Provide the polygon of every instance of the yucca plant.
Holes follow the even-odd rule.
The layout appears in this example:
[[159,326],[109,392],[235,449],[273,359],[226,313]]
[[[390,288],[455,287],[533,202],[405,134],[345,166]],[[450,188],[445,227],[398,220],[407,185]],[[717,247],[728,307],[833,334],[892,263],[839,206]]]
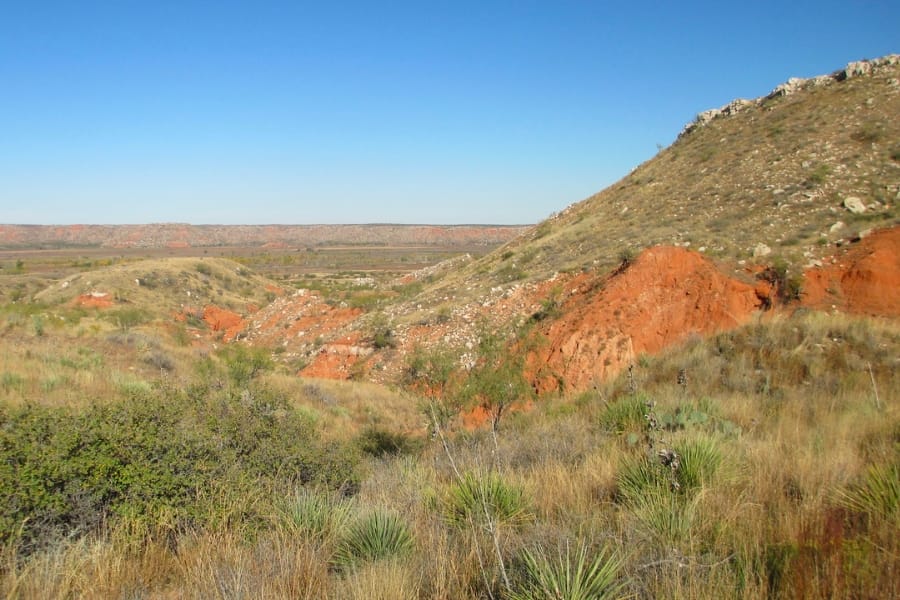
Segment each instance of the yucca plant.
[[451,486],[446,497],[444,509],[446,520],[452,524],[459,525],[470,522],[481,523],[490,520],[494,522],[516,525],[527,521],[531,517],[524,491],[521,487],[507,483],[498,474],[492,473],[480,476],[467,472],[458,483]]
[[687,440],[675,445],[674,449],[680,459],[680,464],[676,474],[681,489],[687,492],[696,490],[711,482],[719,470],[722,463],[722,455],[716,439],[707,437],[702,437],[691,440]]
[[406,523],[398,515],[385,511],[374,511],[351,525],[337,547],[334,560],[337,566],[348,567],[360,562],[371,561],[399,556],[409,553],[414,545],[412,536]]
[[352,516],[354,507],[352,501],[337,497],[333,494],[300,487],[290,499],[283,504],[281,509],[282,519],[290,529],[308,537],[322,541],[331,540],[339,537],[346,528]]
[[703,437],[679,442],[669,451],[660,451],[658,455],[653,457],[647,455],[628,460],[623,466],[617,478],[620,494],[625,501],[632,501],[643,496],[648,492],[667,489],[682,495],[692,496],[701,488],[713,481],[721,466],[723,458],[716,439]]
[[590,558],[585,544],[581,543],[573,553],[567,543],[564,551],[559,551],[554,555],[550,555],[540,546],[533,551],[525,550],[522,555],[525,573],[522,589],[510,591],[507,596],[510,600],[607,600],[621,597],[625,582],[617,578],[624,562],[614,554],[603,551]]
[[870,467],[862,481],[848,490],[839,492],[839,502],[849,509],[876,517],[889,520],[894,519],[900,520],[900,464],[891,465],[876,465]]

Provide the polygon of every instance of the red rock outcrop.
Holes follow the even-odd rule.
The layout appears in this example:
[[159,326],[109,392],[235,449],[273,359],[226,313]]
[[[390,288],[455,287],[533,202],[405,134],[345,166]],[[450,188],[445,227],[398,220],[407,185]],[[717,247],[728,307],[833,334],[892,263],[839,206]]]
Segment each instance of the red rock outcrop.
[[229,310],[218,307],[214,305],[209,305],[203,309],[203,318],[212,332],[223,332],[223,340],[228,341],[233,340],[237,334],[244,326],[244,321],[241,315]]
[[900,226],[873,233],[845,250],[821,267],[810,268],[806,271],[803,286],[802,303],[808,307],[823,310],[835,309],[844,312],[874,316],[900,317]]
[[645,251],[631,264],[606,277],[583,276],[574,280],[561,307],[561,316],[544,327],[542,333],[547,339],[533,354],[530,361],[538,391],[545,392],[562,387],[571,390],[585,389],[593,383],[613,375],[643,353],[654,353],[696,334],[705,335],[740,325],[763,307],[764,303],[755,287],[724,274],[708,259],[698,253],[675,247],[655,247]]
[[103,292],[91,292],[89,293],[80,295],[75,298],[72,302],[74,305],[87,308],[109,308],[113,306],[113,298],[111,294]]

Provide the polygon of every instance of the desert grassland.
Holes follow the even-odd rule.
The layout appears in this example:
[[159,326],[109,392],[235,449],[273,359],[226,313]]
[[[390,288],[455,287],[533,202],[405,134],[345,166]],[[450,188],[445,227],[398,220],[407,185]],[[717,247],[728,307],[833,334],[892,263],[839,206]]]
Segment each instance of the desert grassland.
[[[899,326],[887,321],[812,313],[767,319],[705,340],[697,338],[658,357],[641,357],[632,372],[577,396],[541,399],[532,410],[509,413],[497,432],[446,427],[434,439],[424,434],[423,400],[375,386],[302,380],[277,372],[261,355],[214,353],[188,368],[141,388],[97,387],[95,401],[72,399],[47,408],[3,398],[3,555],[1,592],[10,598],[578,598],[582,597],[703,598],[880,598],[900,595],[900,423]],[[81,497],[72,490],[44,489],[33,475],[61,469],[72,478],[86,478],[102,464],[110,481],[102,498]],[[27,437],[53,464],[16,452]],[[106,451],[104,439],[127,449],[127,458]]]

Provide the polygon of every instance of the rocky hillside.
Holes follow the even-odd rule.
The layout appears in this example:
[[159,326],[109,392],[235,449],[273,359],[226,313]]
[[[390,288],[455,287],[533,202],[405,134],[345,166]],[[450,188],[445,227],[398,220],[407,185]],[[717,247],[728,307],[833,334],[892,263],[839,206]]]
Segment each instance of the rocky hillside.
[[798,272],[832,252],[833,248],[867,230],[897,224],[900,189],[900,54],[875,60],[851,63],[833,74],[805,80],[791,79],[756,100],[735,100],[723,108],[700,113],[675,142],[615,184],[593,196],[567,208],[510,243],[504,250],[486,257],[447,282],[446,288],[457,288],[460,280],[480,292],[509,279],[542,280],[559,271],[609,269],[623,257],[660,243],[694,249],[712,258],[733,263],[784,259]]
[[336,225],[196,225],[172,223],[142,225],[79,225],[57,226],[29,225],[0,225],[0,248],[91,246],[119,248],[211,247],[224,246],[271,246],[294,247],[355,244],[364,245],[492,245],[504,243],[526,230],[523,226],[478,225],[408,225],[386,224]]
[[[542,390],[583,388],[618,371],[644,353],[653,353],[689,337],[733,327],[783,305],[897,316],[900,251],[896,207],[900,187],[900,56],[853,63],[833,74],[806,80],[792,79],[756,100],[741,100],[698,116],[673,144],[605,191],[569,207],[480,260],[459,261],[417,275],[425,290],[410,301],[388,305],[377,313],[339,319],[330,331],[317,330],[314,342],[301,332],[277,341],[310,375],[395,380],[415,347],[456,347],[462,367],[471,362],[481,329],[531,323],[543,342],[531,357],[533,385]],[[305,297],[283,299],[273,323],[297,322],[316,311],[329,312]],[[252,318],[244,325],[249,343],[272,344],[266,323]],[[390,344],[375,342],[386,331],[390,331]]]

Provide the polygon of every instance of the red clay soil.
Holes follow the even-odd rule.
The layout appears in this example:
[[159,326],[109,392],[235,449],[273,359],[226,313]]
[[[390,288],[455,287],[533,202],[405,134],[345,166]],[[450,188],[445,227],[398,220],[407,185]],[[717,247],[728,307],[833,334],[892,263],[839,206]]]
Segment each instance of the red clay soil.
[[741,325],[764,306],[764,297],[768,292],[725,275],[709,260],[698,253],[675,247],[654,247],[643,252],[631,265],[605,278],[585,275],[573,281],[561,309],[561,317],[542,328],[546,341],[531,357],[535,388],[542,393],[558,389],[581,390],[616,373],[642,353],[655,353],[692,335],[706,335]]
[[311,358],[310,363],[300,372],[303,376],[336,379],[346,379],[350,377],[353,364],[373,351],[360,341],[362,336],[359,332],[350,330],[350,326],[364,311],[344,306],[333,306],[326,302],[317,291],[301,290],[287,297],[282,290],[271,289],[277,296],[270,304],[245,319],[242,330],[250,344],[268,347],[280,347],[284,357]]
[[357,333],[323,345],[310,364],[301,370],[298,374],[305,377],[346,380],[350,378],[354,365],[362,358],[372,353],[372,349],[360,344],[361,335]]
[[224,332],[223,337],[225,341],[232,341],[236,336],[244,327],[244,320],[240,315],[232,311],[220,308],[214,305],[210,305],[204,308],[203,315],[203,319],[207,324],[210,330],[214,332]]
[[73,301],[73,305],[88,308],[109,308],[113,306],[113,298],[110,293],[98,292],[91,292],[91,293],[79,295]]
[[900,226],[889,229],[878,231],[847,247],[846,250],[821,267],[808,269],[805,274],[802,298],[803,305],[820,310],[837,310],[850,313],[874,316],[900,317]]

